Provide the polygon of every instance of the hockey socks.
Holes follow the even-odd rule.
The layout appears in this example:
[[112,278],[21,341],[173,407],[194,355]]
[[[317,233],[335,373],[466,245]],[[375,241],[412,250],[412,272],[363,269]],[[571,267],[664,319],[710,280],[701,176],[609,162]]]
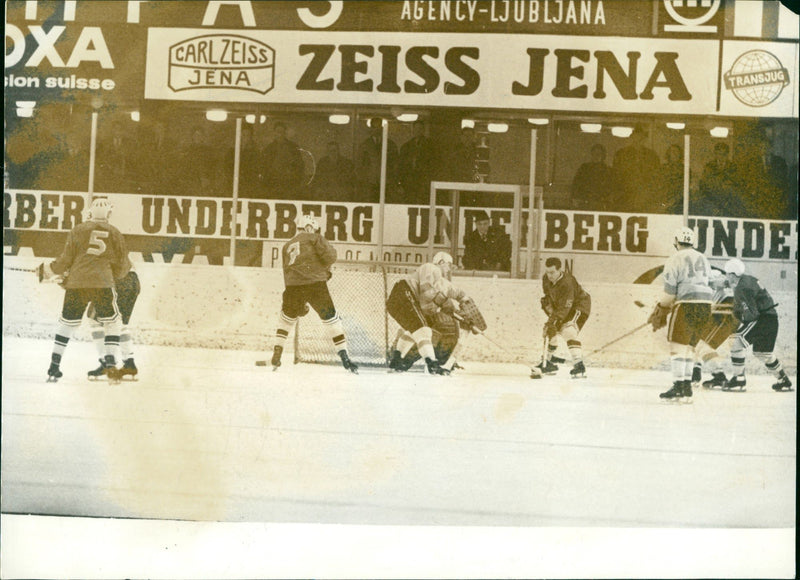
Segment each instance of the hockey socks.
[[347,343],[345,334],[341,320],[337,312],[332,318],[322,321],[327,333],[334,345],[335,350],[339,352],[343,350],[347,352]]

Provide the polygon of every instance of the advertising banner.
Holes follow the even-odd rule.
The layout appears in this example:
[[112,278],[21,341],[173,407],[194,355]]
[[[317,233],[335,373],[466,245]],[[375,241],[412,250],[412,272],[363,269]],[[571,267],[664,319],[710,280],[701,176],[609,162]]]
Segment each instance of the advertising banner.
[[[636,257],[665,257],[672,252],[672,234],[682,223],[682,216],[545,210],[539,239],[542,252]],[[242,241],[283,243],[296,234],[295,220],[303,213],[312,213],[319,218],[324,236],[336,245],[348,249],[353,260],[377,260],[378,235],[377,226],[379,205],[369,204],[241,199],[236,206],[236,239]],[[232,236],[231,225],[234,211],[232,199],[111,194],[107,196],[114,206],[113,223],[127,236],[173,239],[206,239],[228,242]],[[703,217],[691,217],[689,224],[697,234],[697,248],[712,258],[726,259],[734,257],[770,262],[796,263],[798,245],[797,222]],[[85,194],[13,190],[4,192],[4,229],[22,232],[67,232],[85,218]],[[433,221],[428,206],[386,205],[385,211],[384,245],[405,256],[400,261],[421,261],[427,258],[427,247],[432,234],[436,248],[450,248],[451,208],[437,208]],[[510,234],[511,210],[499,208],[465,208],[461,207],[458,247],[463,250],[463,237],[478,211],[485,209],[494,223],[501,225]],[[527,232],[523,227],[520,247],[525,248]],[[529,220],[524,210],[523,224]]]

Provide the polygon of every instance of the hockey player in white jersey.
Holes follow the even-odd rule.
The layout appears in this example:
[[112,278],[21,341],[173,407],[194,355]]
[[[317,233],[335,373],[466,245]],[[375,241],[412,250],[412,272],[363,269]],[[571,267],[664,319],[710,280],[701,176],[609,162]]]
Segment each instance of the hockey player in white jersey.
[[[453,265],[453,258],[447,252],[439,252],[433,258],[432,262],[423,264],[413,273],[393,286],[387,304],[387,312],[408,334],[398,342],[398,352],[395,356],[404,357],[415,345],[420,355],[425,361],[429,374],[448,375],[451,371],[441,365],[434,350],[432,326],[438,317],[443,315],[452,317],[461,306],[471,302],[463,290],[456,288],[449,279]],[[394,364],[399,363],[393,359]]]
[[710,317],[713,292],[709,285],[710,266],[706,257],[694,248],[694,232],[691,228],[682,227],[675,232],[673,240],[677,253],[670,257],[665,264],[663,272],[664,284],[664,294],[658,302],[648,320],[655,331],[666,325],[669,317],[668,337],[671,357],[671,366],[674,382],[672,388],[659,395],[663,399],[690,403],[692,395],[691,381],[695,348],[702,336],[702,332]]

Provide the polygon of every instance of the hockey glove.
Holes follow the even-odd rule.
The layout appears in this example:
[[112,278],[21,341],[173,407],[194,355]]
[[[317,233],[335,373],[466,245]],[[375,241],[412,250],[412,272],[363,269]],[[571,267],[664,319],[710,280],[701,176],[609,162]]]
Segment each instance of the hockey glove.
[[37,271],[38,280],[40,283],[46,280],[50,280],[55,275],[53,271],[49,265],[43,262],[38,266]]
[[671,310],[671,306],[664,306],[659,303],[658,302],[650,315],[647,322],[651,324],[654,332],[665,326],[666,326],[668,316]]
[[552,304],[549,298],[550,297],[545,296],[540,299],[541,306],[544,312],[549,316],[552,314]]
[[560,325],[560,321],[554,318],[550,318],[545,324],[543,332],[543,335],[549,339],[554,338],[558,333]]

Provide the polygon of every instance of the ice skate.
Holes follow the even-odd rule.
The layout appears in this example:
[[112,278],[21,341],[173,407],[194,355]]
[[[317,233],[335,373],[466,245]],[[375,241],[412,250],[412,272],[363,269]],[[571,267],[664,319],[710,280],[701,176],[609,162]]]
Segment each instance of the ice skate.
[[560,364],[564,364],[567,362],[566,359],[555,355],[551,355],[550,360],[552,362],[556,364],[556,365]]
[[47,382],[51,382],[55,383],[64,375],[60,370],[59,365],[55,363],[51,363],[47,373],[48,375]]
[[781,371],[779,377],[778,382],[772,385],[772,389],[777,392],[786,391],[793,391],[792,383],[784,371]]
[[393,350],[391,354],[390,359],[388,363],[388,367],[390,372],[403,372],[408,369],[405,369],[402,363],[402,358],[399,350]]
[[343,350],[339,352],[343,367],[350,372],[355,373],[353,374],[358,374],[358,368],[356,364],[351,361],[346,351]]
[[573,367],[570,371],[571,378],[586,378],[586,370],[583,361],[578,361]]
[[663,400],[670,402],[679,402],[683,396],[684,389],[681,381],[674,381],[672,388],[665,392],[660,394],[659,397]]
[[125,360],[121,369],[119,369],[119,378],[124,380],[127,377],[131,377],[127,380],[135,381],[139,379],[137,379],[138,370],[134,362],[134,358],[130,358]]
[[99,359],[100,366],[93,370],[88,371],[87,376],[90,381],[95,381],[106,377],[105,368],[105,364],[103,360]]
[[712,378],[702,383],[703,388],[707,389],[711,389],[715,387],[718,387],[722,388],[727,383],[727,379],[726,375],[722,372],[716,372],[712,374]]
[[680,402],[686,404],[691,404],[693,401],[692,397],[693,395],[692,384],[690,380],[682,381],[682,392]]
[[691,382],[693,387],[699,387],[701,383],[702,379],[702,368],[700,364],[693,366]]
[[537,365],[537,367],[541,373],[548,375],[555,374],[558,370],[559,367],[550,360],[546,360]]
[[444,368],[439,365],[438,361],[431,359],[426,359],[426,367],[427,373],[431,375],[435,375],[446,376],[450,374],[450,371]]
[[275,344],[273,355],[271,360],[271,364],[273,368],[273,371],[277,370],[281,365],[281,356],[283,351],[283,347]]
[[746,378],[744,374],[732,376],[730,380],[726,381],[722,388],[723,391],[731,391],[735,389],[741,392],[746,391]]

